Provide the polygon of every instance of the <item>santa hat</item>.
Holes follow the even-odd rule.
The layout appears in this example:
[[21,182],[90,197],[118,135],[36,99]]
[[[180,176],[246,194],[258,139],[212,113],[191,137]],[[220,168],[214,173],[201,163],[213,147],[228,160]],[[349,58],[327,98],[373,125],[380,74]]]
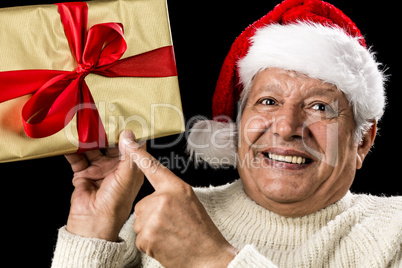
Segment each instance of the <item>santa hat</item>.
[[371,51],[367,49],[365,41],[360,31],[352,21],[341,11],[331,4],[318,0],[285,0],[266,15],[245,29],[234,42],[223,64],[217,83],[213,99],[213,120],[205,120],[196,122],[191,129],[188,139],[187,150],[196,161],[202,159],[216,167],[223,164],[236,165],[237,142],[236,127],[236,107],[243,90],[251,85],[254,76],[261,70],[272,67],[295,71],[317,79],[333,84],[344,93],[353,107],[355,121],[357,130],[355,139],[361,139],[361,133],[369,128],[371,119],[379,120],[382,116],[385,104],[384,88],[385,76],[379,69],[379,64]]

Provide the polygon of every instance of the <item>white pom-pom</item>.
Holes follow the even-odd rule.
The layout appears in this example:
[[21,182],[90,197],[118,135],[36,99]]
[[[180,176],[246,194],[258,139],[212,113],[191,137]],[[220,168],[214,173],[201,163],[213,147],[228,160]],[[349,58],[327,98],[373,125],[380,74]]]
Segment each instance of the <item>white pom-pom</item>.
[[215,168],[226,165],[236,166],[236,152],[237,148],[236,143],[236,124],[232,122],[227,123],[210,120],[200,120],[194,124],[190,131],[187,141],[187,146],[186,150],[192,159],[197,163],[202,160],[206,162],[211,166]]

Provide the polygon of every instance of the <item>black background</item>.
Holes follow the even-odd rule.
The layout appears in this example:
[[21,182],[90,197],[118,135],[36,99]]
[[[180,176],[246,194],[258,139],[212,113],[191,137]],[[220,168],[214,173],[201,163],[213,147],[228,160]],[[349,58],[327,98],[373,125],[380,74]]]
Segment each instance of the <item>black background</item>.
[[[72,173],[68,164],[63,156],[11,163],[0,164],[1,176],[1,230],[3,246],[1,251],[2,259],[13,267],[49,267],[57,235],[57,229],[65,224],[68,216],[70,198],[73,188],[71,183]],[[216,81],[224,58],[234,40],[244,28],[267,13],[277,4],[280,0],[250,1],[215,0],[211,1],[188,1],[168,0],[171,28],[176,57],[183,108],[186,122],[195,115],[211,116],[211,101]],[[401,68],[397,61],[400,57],[399,51],[400,45],[399,41],[400,23],[397,2],[393,1],[339,0],[328,1],[342,10],[355,22],[365,36],[367,42],[377,53],[377,59],[384,64],[390,77],[387,87],[388,105],[374,147],[364,163],[363,169],[358,171],[352,188],[352,192],[391,195],[402,194],[399,154],[401,148],[399,136],[401,131],[398,127],[402,114],[399,108],[401,96],[400,77]],[[232,169],[213,170],[204,166],[197,168],[191,167],[186,170],[178,167],[171,169],[180,177],[194,186],[214,184],[219,185],[238,178],[237,172]],[[184,157],[185,138],[181,138],[177,145],[168,149],[156,149],[151,146],[149,150],[156,158],[167,157]],[[31,1],[0,1],[0,7],[53,3],[57,1],[33,0]],[[155,144],[162,144],[176,140],[177,136],[156,139]],[[141,192],[141,197],[151,192],[152,188],[146,183]]]

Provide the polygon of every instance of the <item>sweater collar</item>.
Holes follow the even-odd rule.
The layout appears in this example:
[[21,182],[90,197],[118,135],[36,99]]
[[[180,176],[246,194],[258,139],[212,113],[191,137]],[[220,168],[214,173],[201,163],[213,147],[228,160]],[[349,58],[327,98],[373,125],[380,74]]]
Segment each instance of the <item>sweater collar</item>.
[[[217,211],[218,220],[217,224],[226,232],[234,232],[227,235],[233,235],[240,230],[248,230],[248,234],[252,230],[251,235],[258,236],[259,240],[275,241],[275,239],[280,239],[280,244],[286,244],[295,246],[306,240],[320,229],[325,228],[339,215],[346,211],[351,205],[353,195],[349,192],[341,199],[329,206],[312,214],[300,217],[287,217],[281,216],[264,208],[259,205],[246,195],[241,180],[237,181],[225,187],[225,189],[216,197],[221,200],[215,200],[218,204]],[[234,225],[239,230],[233,230]]]

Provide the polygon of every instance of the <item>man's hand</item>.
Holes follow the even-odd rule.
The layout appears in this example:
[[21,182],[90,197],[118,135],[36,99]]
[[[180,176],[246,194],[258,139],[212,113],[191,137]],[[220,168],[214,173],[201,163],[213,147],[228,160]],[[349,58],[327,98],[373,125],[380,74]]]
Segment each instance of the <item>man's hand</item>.
[[226,267],[235,256],[236,250],[226,240],[219,231],[196,196],[191,187],[175,175],[144,150],[133,142],[133,149],[132,159],[143,172],[155,189],[154,193],[146,197],[135,206],[135,217],[134,230],[137,234],[136,245],[139,250],[156,259],[166,267]]
[[[139,191],[145,177],[142,173],[130,159],[131,152],[135,149],[133,146],[134,136],[132,132],[127,130],[120,133],[119,148],[109,148],[104,156],[99,150],[85,152],[84,154],[77,154],[67,155],[66,157],[70,164],[74,173],[73,184],[75,189],[72,195],[70,212],[67,224],[67,230],[71,233],[85,237],[91,237],[103,239],[110,241],[117,241],[120,230],[130,214],[134,200]],[[121,159],[119,159],[119,150],[121,154]],[[126,145],[131,143],[131,147]]]

